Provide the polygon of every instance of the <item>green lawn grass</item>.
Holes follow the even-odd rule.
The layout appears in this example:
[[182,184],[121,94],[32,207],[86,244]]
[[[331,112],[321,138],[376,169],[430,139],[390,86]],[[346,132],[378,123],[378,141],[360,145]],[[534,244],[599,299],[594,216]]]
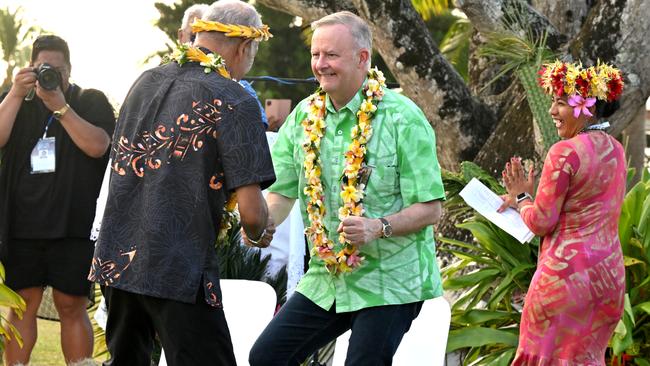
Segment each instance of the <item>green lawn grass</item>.
[[[65,365],[64,357],[61,350],[60,339],[60,324],[59,322],[40,319],[37,320],[38,328],[38,338],[31,357],[30,366],[58,366]],[[107,358],[105,357],[100,357],[95,360],[100,364]]]
[[[38,332],[38,338],[31,355],[30,366],[60,366],[65,365],[64,357],[61,350],[60,339],[60,324],[59,322],[40,319],[37,320]],[[107,358],[101,357],[96,359],[99,364]],[[1,310],[6,313],[6,309]]]
[[33,366],[58,366],[65,365],[65,363],[60,344],[60,322],[39,319],[37,320],[38,328],[38,339],[33,351],[30,364]]

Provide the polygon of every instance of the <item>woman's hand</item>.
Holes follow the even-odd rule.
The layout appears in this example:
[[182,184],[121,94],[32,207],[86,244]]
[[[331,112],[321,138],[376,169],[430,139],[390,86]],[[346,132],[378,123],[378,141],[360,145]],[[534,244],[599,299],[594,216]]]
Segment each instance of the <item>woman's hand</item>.
[[520,157],[512,157],[509,163],[506,163],[505,169],[502,173],[504,183],[508,194],[502,197],[505,201],[497,211],[502,212],[508,207],[517,207],[516,200],[517,195],[525,192],[532,193],[534,186],[534,170],[532,164],[527,175],[524,173],[524,169]]

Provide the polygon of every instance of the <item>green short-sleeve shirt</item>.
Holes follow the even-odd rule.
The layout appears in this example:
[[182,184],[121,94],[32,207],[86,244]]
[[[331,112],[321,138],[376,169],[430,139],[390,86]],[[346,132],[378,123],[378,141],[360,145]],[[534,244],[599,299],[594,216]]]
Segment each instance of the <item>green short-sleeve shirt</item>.
[[[439,268],[437,266],[433,227],[429,226],[409,235],[375,240],[359,248],[365,259],[363,265],[352,272],[332,276],[326,270],[321,259],[315,256],[311,257],[308,270],[299,283],[297,291],[328,311],[335,302],[337,312],[347,312],[375,306],[411,303],[443,295]],[[393,214],[415,203],[444,199],[444,191],[436,153],[435,134],[421,110],[409,98],[387,89],[372,121],[373,135],[367,147],[367,162],[372,168],[363,203],[366,217],[377,218]],[[345,162],[344,153],[351,141],[350,132],[356,121],[356,113],[363,99],[361,89],[351,101],[337,112],[327,97],[326,131],[321,143],[322,184],[325,194],[326,214],[324,222],[331,235],[335,235],[339,224],[338,209],[342,204],[340,196],[340,180]],[[306,185],[303,166],[304,152],[301,145],[304,137],[301,121],[307,117],[307,101],[303,100],[291,113],[280,130],[278,139],[271,151],[277,180],[268,190],[299,201],[305,225],[309,225],[303,189]]]

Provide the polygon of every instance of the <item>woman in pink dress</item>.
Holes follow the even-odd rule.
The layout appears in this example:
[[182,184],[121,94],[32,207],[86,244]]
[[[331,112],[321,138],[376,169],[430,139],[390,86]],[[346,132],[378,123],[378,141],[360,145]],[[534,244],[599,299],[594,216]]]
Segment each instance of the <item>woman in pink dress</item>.
[[535,198],[530,195],[533,191],[533,169],[525,173],[519,158],[512,158],[502,174],[508,192],[501,210],[509,206],[517,208],[526,225],[537,235],[543,237],[537,267],[526,296],[521,321],[519,343],[513,365],[560,366],[586,366],[605,365],[605,352],[610,338],[623,312],[625,285],[625,273],[618,233],[618,222],[626,185],[626,168],[624,151],[620,143],[604,131],[609,124],[601,119],[612,114],[618,107],[617,99],[621,93],[623,83],[619,70],[605,64],[583,69],[580,64],[570,64],[557,61],[542,67],[540,85],[553,97],[550,113],[562,140],[551,147],[546,158]]

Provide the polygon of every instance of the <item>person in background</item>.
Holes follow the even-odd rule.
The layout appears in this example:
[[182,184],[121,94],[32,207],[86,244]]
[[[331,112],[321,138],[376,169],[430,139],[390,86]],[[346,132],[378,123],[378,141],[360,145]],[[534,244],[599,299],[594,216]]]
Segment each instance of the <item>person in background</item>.
[[[168,365],[234,365],[235,361],[230,334],[224,314],[215,244],[229,217],[234,195],[239,206],[242,227],[252,245],[267,246],[274,230],[261,191],[276,180],[257,102],[235,81],[240,79],[251,69],[260,41],[270,38],[270,33],[253,6],[239,0],[221,0],[214,3],[192,27],[197,36],[194,45],[182,44],[169,58],[170,62],[144,72],[134,83],[121,108],[111,153],[112,169],[106,206],[89,277],[103,286],[108,312],[106,339],[110,357],[106,365],[149,365],[155,333],[159,337]],[[254,31],[246,35],[229,36],[219,31],[225,23],[235,27],[249,27]]]
[[618,223],[626,188],[626,161],[623,146],[605,131],[609,124],[605,119],[616,111],[623,86],[620,70],[605,64],[584,68],[580,63],[556,62],[542,66],[540,83],[545,92],[553,97],[549,112],[562,139],[551,147],[546,157],[535,197],[531,195],[534,188],[533,166],[526,174],[519,158],[513,157],[503,170],[503,179],[508,192],[500,211],[510,206],[518,210],[523,220],[534,234],[543,237],[536,270],[526,295],[521,320],[519,343],[513,365],[605,365],[605,353],[608,343],[623,312],[625,289],[625,269],[618,233]]
[[108,158],[108,149],[115,124],[114,112],[106,96],[100,90],[84,89],[70,82],[71,65],[68,44],[61,38],[52,34],[38,37],[33,44],[30,66],[19,70],[9,91],[1,97],[0,110],[0,246],[6,273],[6,284],[13,289],[26,301],[27,309],[21,320],[11,311],[8,319],[19,330],[24,342],[23,348],[13,339],[6,339],[4,358],[8,365],[27,364],[37,338],[36,314],[42,299],[45,285],[53,287],[53,300],[61,322],[61,345],[66,363],[78,361],[92,356],[93,344],[93,332],[86,310],[91,284],[86,277],[93,253],[93,242],[87,238],[92,222],[97,197]]
[[346,365],[389,365],[404,335],[419,312],[424,300],[442,296],[441,280],[436,259],[432,225],[439,221],[444,191],[436,153],[434,132],[420,109],[409,99],[385,87],[383,75],[377,69],[370,69],[371,33],[368,25],[359,17],[349,12],[338,12],[312,23],[311,67],[322,89],[298,104],[281,128],[272,152],[277,181],[269,190],[267,202],[274,223],[283,223],[295,200],[299,200],[308,239],[312,247],[308,272],[301,279],[295,292],[258,338],[249,355],[250,365],[298,365],[315,351],[348,330],[352,329]]
[[197,19],[201,19],[206,10],[209,8],[209,4],[194,4],[186,9],[184,13],[182,21],[181,26],[177,31],[178,44],[190,43],[191,45],[194,41],[196,36],[192,31],[191,26],[193,22]]

